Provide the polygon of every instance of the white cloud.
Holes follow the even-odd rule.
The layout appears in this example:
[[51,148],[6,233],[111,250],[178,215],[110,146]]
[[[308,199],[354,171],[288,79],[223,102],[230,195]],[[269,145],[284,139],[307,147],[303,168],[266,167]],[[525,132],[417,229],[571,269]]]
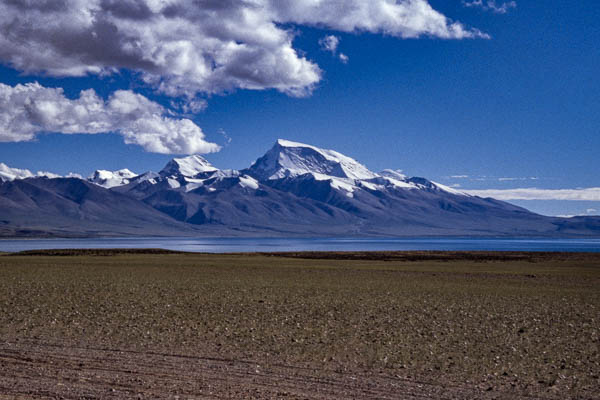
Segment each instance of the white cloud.
[[472,195],[486,198],[491,197],[500,200],[559,200],[582,201],[600,201],[600,188],[557,189],[520,188],[516,189],[496,189],[474,190],[462,190],[465,192]]
[[176,119],[166,116],[163,107],[141,95],[129,91],[121,90],[114,92],[106,101],[102,99],[91,89],[82,91],[78,99],[68,99],[61,88],[46,88],[37,83],[19,84],[13,87],[0,83],[0,142],[16,142],[33,140],[38,133],[53,132],[68,134],[82,133],[91,134],[114,132],[121,134],[126,143],[141,145],[146,151],[168,154],[172,153],[179,154],[208,153],[220,150],[218,145],[207,142],[201,129],[188,119]]
[[[327,35],[319,40],[319,44],[321,48],[321,50],[326,51],[332,53],[332,55],[336,55],[337,51],[340,41],[339,37],[332,35]],[[345,53],[339,53],[338,58],[343,64],[348,64],[349,58]]]
[[495,0],[477,0],[469,1],[463,0],[463,5],[467,7],[479,7],[485,10],[489,10],[499,14],[504,14],[508,12],[512,8],[516,8],[517,4],[516,1],[512,1],[504,2],[498,4]]
[[589,208],[583,212],[580,212],[572,214],[567,214],[557,215],[557,217],[570,218],[584,216],[599,216],[597,210],[593,208]]
[[208,106],[208,102],[203,99],[183,99],[178,101],[174,100],[170,100],[170,106],[175,109],[180,110],[185,114],[197,114],[205,110]]
[[275,89],[293,96],[309,95],[323,75],[320,68],[297,51],[293,46],[295,31],[290,25],[305,25],[346,32],[367,32],[384,34],[401,38],[414,38],[424,36],[452,39],[488,37],[476,29],[470,29],[433,9],[426,0],[194,0],[79,0],[61,1],[6,0],[0,2],[0,61],[29,74],[43,73],[52,76],[107,75],[124,68],[137,72],[143,82],[172,97],[183,95],[193,98],[197,93],[220,93],[237,89]]
[[501,182],[510,181],[520,181],[535,180],[539,180],[539,178],[537,177],[502,177],[497,180]]
[[534,177],[502,177],[498,178],[498,181],[504,182],[505,181],[520,181],[533,180],[537,180],[540,178]]
[[537,177],[501,177],[481,176],[459,175],[452,175],[444,177],[446,179],[466,179],[472,181],[480,181],[478,182],[487,181],[495,181],[504,182],[518,181],[537,180],[541,179]]
[[304,25],[318,26],[345,32],[363,32],[379,33],[402,38],[415,38],[423,36],[429,36],[450,39],[457,39],[479,37],[488,37],[479,31],[466,29],[461,23],[451,21],[442,14],[432,8],[426,0],[348,0],[344,1],[334,0],[270,0],[269,3],[275,14],[275,20],[279,22],[289,22]]
[[334,55],[337,51],[338,46],[340,42],[340,41],[339,37],[332,35],[327,35],[319,40],[319,44],[322,50],[330,52]]
[[225,146],[227,146],[232,143],[232,139],[223,128],[219,128],[218,133],[222,135],[225,141]]

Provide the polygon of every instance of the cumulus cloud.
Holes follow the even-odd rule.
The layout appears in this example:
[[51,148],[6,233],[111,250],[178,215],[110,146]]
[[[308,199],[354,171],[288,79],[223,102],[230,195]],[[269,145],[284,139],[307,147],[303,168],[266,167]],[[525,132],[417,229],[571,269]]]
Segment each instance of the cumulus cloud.
[[517,188],[519,189],[496,189],[474,190],[462,190],[469,194],[486,198],[491,197],[500,200],[561,200],[584,201],[600,201],[600,188],[561,189]]
[[340,61],[345,64],[347,64],[349,60],[349,58],[346,54],[342,53],[340,53],[339,56]]
[[99,97],[93,89],[82,91],[77,99],[68,99],[61,88],[46,88],[37,83],[19,84],[13,87],[0,83],[0,142],[16,142],[33,140],[37,134],[45,132],[54,132],[66,134],[92,134],[115,132],[122,135],[126,143],[140,145],[147,151],[168,154],[181,154],[208,153],[218,151],[220,147],[216,144],[207,142],[201,129],[189,119],[176,119],[166,116],[166,111],[161,105],[131,91],[120,90],[113,93],[106,101]]
[[425,36],[452,39],[488,37],[478,30],[467,28],[459,22],[453,21],[431,7],[427,0],[233,0],[68,0],[0,0],[0,60],[21,71],[32,74],[42,73],[57,77],[113,74],[122,68],[136,72],[143,82],[172,97],[183,95],[193,98],[197,93],[221,93],[237,89],[275,89],[293,96],[309,95],[323,75],[320,67],[293,48],[294,25],[313,26],[345,32],[373,32],[403,38],[414,38]]
[[460,39],[488,36],[477,30],[465,28],[463,24],[451,21],[442,14],[432,8],[426,0],[349,0],[345,1],[333,0],[271,0],[267,2],[275,14],[274,20],[281,22],[289,22],[304,25],[318,26],[345,32],[362,32],[381,33],[402,38],[415,38],[423,36],[428,36],[449,39]]
[[516,1],[503,2],[499,4],[494,0],[486,0],[488,1],[481,0],[477,0],[469,1],[463,0],[464,6],[469,7],[477,7],[494,12],[494,13],[503,14],[507,13],[511,8],[516,8],[517,6]]

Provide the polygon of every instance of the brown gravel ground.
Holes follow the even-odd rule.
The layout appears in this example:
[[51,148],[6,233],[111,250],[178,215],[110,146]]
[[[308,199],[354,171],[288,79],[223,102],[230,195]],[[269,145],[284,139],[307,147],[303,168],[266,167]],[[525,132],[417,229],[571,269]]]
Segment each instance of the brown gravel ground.
[[157,251],[91,251],[69,250],[0,256],[0,399],[192,398],[389,399],[600,399],[600,254],[523,253],[459,253],[428,252],[238,254],[223,255],[185,254]]

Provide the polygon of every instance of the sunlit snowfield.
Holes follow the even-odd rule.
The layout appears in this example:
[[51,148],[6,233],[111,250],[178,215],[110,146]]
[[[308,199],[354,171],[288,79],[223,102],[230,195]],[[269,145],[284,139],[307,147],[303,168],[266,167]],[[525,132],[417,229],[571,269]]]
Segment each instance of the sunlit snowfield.
[[0,240],[0,251],[9,252],[42,249],[118,248],[158,248],[179,251],[220,253],[243,252],[311,251],[394,251],[417,250],[474,251],[480,250],[489,251],[547,251],[570,252],[600,252],[600,239],[490,239],[468,238],[414,238],[410,239],[388,238],[359,239],[353,238],[314,238],[310,239],[302,238],[144,238],[109,238],[95,239],[12,239]]

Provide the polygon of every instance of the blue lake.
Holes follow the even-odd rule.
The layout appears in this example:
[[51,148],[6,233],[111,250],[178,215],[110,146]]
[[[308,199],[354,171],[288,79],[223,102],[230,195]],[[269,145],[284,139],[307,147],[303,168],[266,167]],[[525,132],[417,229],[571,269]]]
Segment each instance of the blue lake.
[[467,251],[471,250],[506,251],[549,251],[572,252],[600,252],[600,239],[492,239],[470,238],[368,238],[361,239],[349,238],[185,238],[93,238],[88,239],[10,239],[0,240],[0,251],[9,252],[40,249],[107,248],[158,248],[182,251],[219,253],[236,252],[318,251],[371,251],[394,250],[444,250]]

